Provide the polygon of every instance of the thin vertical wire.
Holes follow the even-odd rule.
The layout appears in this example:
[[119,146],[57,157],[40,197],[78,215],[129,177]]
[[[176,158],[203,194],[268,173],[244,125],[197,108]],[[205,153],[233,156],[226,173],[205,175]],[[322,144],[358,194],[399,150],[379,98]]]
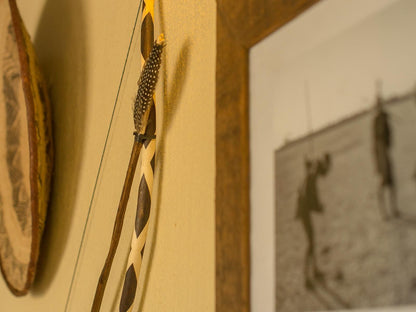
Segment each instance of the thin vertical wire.
[[132,46],[135,32],[137,27],[142,5],[144,0],[140,0],[129,44],[118,88],[109,124],[105,140],[95,181],[89,205],[86,220],[84,224],[83,230],[79,247],[69,288],[68,294],[66,300],[64,312],[68,311],[69,304],[71,297],[75,280],[75,277],[77,273],[81,254],[83,247],[86,233],[90,219],[92,205],[94,201],[99,179],[101,174],[104,157],[107,149],[109,137],[111,132],[112,127],[116,109],[119,103],[119,99],[121,88],[123,83],[128,61]]

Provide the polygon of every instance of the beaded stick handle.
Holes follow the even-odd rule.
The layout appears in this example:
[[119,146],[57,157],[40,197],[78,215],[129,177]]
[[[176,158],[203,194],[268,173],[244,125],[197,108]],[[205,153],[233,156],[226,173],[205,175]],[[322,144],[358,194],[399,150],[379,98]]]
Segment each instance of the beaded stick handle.
[[[146,139],[144,142],[144,146],[139,175],[140,180],[135,225],[132,237],[130,253],[128,259],[119,309],[120,312],[131,312],[134,305],[144,250],[146,242],[151,204],[151,197],[153,186],[153,177],[155,160],[156,130],[155,107],[153,104],[150,113],[149,124],[146,130]],[[144,0],[141,29],[141,49],[142,63],[148,58],[153,39],[154,4],[154,0]],[[154,105],[155,100],[154,94],[152,99]]]
[[135,103],[134,113],[135,135],[131,156],[116,217],[114,225],[112,237],[108,254],[97,285],[91,312],[99,312],[112,264],[118,245],[123,225],[124,217],[138,160],[142,147],[147,145],[147,130],[152,128],[152,122],[149,117],[155,115],[151,113],[154,108],[152,97],[157,83],[158,73],[161,63],[161,55],[164,45],[164,39],[162,34],[154,44],[147,60],[144,65],[138,84],[138,91]]

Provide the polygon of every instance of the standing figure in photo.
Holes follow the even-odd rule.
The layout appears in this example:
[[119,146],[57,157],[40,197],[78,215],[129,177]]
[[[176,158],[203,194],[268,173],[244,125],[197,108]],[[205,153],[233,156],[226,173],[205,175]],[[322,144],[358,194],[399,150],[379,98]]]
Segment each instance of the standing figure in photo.
[[386,219],[389,217],[384,200],[385,190],[388,191],[390,199],[390,209],[394,217],[399,217],[400,215],[397,204],[396,189],[391,159],[390,155],[390,151],[392,144],[392,139],[391,130],[388,113],[384,110],[382,100],[378,95],[376,103],[376,113],[373,125],[373,147],[374,157],[376,165],[376,169],[380,179],[378,194],[380,210],[383,218]]
[[306,235],[307,245],[305,256],[304,274],[305,280],[305,287],[308,289],[314,289],[313,281],[316,280],[322,281],[324,277],[323,273],[319,270],[316,257],[315,234],[312,216],[312,212],[323,213],[324,208],[321,202],[318,190],[317,181],[318,177],[326,175],[329,169],[330,162],[330,158],[328,154],[326,154],[322,161],[313,161],[306,159],[305,164],[306,174],[305,179],[298,191],[298,195],[296,215],[296,219],[300,220]]

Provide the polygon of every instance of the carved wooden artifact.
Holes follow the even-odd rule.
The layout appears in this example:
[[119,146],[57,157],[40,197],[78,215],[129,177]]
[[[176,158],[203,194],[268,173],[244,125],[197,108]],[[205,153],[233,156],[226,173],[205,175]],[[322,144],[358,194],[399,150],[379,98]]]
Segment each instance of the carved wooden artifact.
[[51,174],[52,168],[52,150],[50,108],[45,86],[41,75],[30,39],[25,29],[16,6],[15,0],[6,1],[0,0],[0,146],[0,264],[2,273],[10,290],[17,296],[26,295],[34,279],[49,196]]

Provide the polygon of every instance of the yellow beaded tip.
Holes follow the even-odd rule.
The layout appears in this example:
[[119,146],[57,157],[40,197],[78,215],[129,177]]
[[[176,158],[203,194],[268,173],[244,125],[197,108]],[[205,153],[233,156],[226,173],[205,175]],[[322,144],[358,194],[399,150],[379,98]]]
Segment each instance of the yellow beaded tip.
[[157,39],[156,42],[158,44],[163,44],[165,40],[164,34],[162,32]]

